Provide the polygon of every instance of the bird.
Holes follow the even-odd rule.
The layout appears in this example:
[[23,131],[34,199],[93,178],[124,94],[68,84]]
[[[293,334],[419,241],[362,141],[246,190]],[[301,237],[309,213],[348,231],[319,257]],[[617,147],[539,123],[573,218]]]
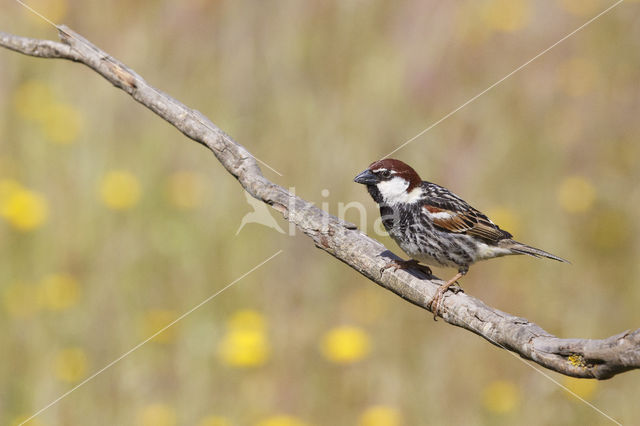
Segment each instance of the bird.
[[457,274],[440,287],[428,304],[436,320],[445,292],[468,272],[471,265],[479,261],[510,255],[526,255],[569,263],[566,259],[514,240],[512,234],[496,225],[484,214],[455,194],[442,186],[422,179],[412,167],[397,159],[386,158],[375,162],[354,178],[355,182],[366,186],[369,193],[379,207],[383,225],[392,238],[411,259],[390,262],[381,269],[381,274],[387,269],[418,269],[432,277],[430,266],[457,268]]

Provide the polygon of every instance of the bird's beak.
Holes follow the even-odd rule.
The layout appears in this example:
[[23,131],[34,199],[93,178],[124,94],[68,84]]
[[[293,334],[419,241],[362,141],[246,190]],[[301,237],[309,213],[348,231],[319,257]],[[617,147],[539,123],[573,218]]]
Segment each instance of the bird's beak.
[[368,169],[359,174],[354,178],[354,182],[366,185],[370,185],[377,184],[379,181],[378,177],[372,172]]

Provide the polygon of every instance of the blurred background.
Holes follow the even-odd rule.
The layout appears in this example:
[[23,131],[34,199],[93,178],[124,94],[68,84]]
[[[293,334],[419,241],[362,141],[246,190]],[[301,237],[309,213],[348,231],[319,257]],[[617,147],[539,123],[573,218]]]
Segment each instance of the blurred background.
[[[300,233],[293,237],[254,223],[240,227],[241,218],[252,209],[239,185],[208,152],[86,68],[69,62],[30,58],[0,48],[0,424],[17,424],[270,256],[284,252],[32,420],[29,425],[101,424],[232,426],[495,424],[609,424],[608,420],[505,351],[468,332],[450,326],[374,284],[314,246]],[[58,24],[63,22],[138,72],[151,84],[201,112],[283,176],[262,168],[267,177],[337,215],[339,203],[359,202],[367,206],[367,223],[360,223],[355,208],[345,217],[372,234],[378,211],[363,187],[351,181],[359,172],[614,3],[600,0],[328,1],[121,1],[33,0],[28,3]],[[497,308],[527,318],[560,337],[602,338],[640,326],[639,246],[640,180],[640,3],[627,1],[393,155],[411,164],[423,177],[452,189],[522,241],[572,260],[571,266],[519,256],[476,264],[462,283],[466,292]],[[603,382],[549,375],[623,424],[638,422],[638,372],[630,372]],[[56,31],[12,0],[1,0],[0,30],[25,36],[57,39]],[[389,238],[380,239],[396,254],[402,254]],[[436,270],[445,279],[454,271]],[[280,227],[289,226],[273,212]]]

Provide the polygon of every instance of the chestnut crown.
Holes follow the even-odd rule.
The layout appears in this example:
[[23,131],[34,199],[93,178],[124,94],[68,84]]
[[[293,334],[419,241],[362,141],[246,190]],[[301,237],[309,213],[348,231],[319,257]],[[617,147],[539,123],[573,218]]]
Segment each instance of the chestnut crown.
[[405,191],[410,191],[421,184],[422,180],[415,170],[405,163],[399,160],[393,159],[384,159],[373,163],[364,171],[355,177],[354,182],[369,185],[376,185],[381,182],[387,181],[399,177],[407,181],[409,184]]

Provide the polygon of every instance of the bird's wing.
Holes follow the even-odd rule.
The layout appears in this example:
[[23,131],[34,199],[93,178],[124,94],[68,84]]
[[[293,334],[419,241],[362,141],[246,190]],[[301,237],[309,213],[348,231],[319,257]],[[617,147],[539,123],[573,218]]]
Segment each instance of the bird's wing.
[[435,226],[443,230],[454,233],[460,233],[476,237],[491,243],[496,243],[501,240],[513,237],[510,233],[501,229],[496,225],[485,215],[471,206],[463,200],[444,188],[434,184],[428,183],[429,188],[423,201],[423,208],[428,214]]

